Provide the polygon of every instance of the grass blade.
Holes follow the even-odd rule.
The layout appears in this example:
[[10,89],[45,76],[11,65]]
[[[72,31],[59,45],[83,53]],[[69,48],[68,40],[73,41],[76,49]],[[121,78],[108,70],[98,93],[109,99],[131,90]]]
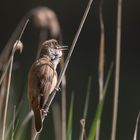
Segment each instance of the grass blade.
[[92,77],[90,76],[88,81],[88,85],[86,97],[85,105],[84,109],[83,118],[86,119],[87,115],[88,107],[89,103],[89,99],[91,86]]
[[83,140],[85,133],[85,126],[88,109],[89,101],[90,94],[91,86],[92,77],[90,76],[89,75],[88,84],[87,91],[85,103],[83,115],[83,117],[80,121],[81,127],[81,131],[80,135],[79,140]]
[[98,104],[97,107],[96,113],[91,126],[90,133],[89,132],[88,140],[94,140],[96,132],[97,127],[97,123],[99,119],[100,120],[103,108],[104,104],[104,102],[105,98],[107,89],[111,75],[113,66],[113,64],[111,64],[107,77],[103,91],[103,95]]

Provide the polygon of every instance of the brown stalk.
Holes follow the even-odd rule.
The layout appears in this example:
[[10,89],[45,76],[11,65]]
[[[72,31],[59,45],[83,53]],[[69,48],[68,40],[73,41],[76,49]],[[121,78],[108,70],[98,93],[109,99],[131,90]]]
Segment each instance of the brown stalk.
[[[27,20],[23,26],[23,28],[22,28],[20,33],[18,39],[13,46],[13,48],[11,52],[11,54],[9,58],[7,63],[6,64],[4,68],[3,66],[3,72],[0,79],[1,84],[0,82],[1,85],[4,79],[6,74],[7,74],[7,85],[5,86],[6,94],[6,98],[4,110],[3,124],[2,129],[2,140],[6,139],[5,138],[5,131],[6,127],[7,113],[8,107],[10,87],[11,81],[11,76],[12,72],[13,64],[14,55],[16,50],[20,50],[20,52],[22,51],[23,47],[23,45],[20,40],[24,32],[26,27],[29,20]],[[4,53],[1,54],[3,55],[5,53],[5,51]],[[2,60],[8,59],[6,58]],[[6,52],[7,53],[9,52],[6,51]],[[6,49],[8,50],[10,49]]]
[[85,134],[85,126],[86,122],[85,119],[81,119],[80,122],[82,130],[81,133],[80,140],[84,140]]
[[17,43],[13,45],[15,46],[12,51],[12,55],[10,56],[8,61],[3,68],[3,72],[0,79],[0,85],[1,85],[4,79],[7,72],[9,66],[11,62],[13,56],[16,50],[19,49],[21,54],[22,50],[23,47],[19,48],[16,48],[19,43],[22,43],[20,41],[22,36],[29,21],[29,18],[25,23],[23,27],[19,37],[18,39],[19,40],[15,42]]
[[[7,82],[7,78],[5,78],[3,81],[3,82],[0,88],[0,121],[2,121],[3,115],[3,111],[5,98],[6,87],[5,89]],[[1,128],[0,130],[0,136],[1,134]],[[6,77],[8,76],[4,76]]]
[[[45,18],[41,18],[47,15],[45,14],[48,14],[48,10],[49,12],[52,11],[48,8],[44,7],[38,7],[36,8],[35,8],[28,12],[21,20],[11,36],[3,50],[0,55],[0,70],[3,70],[4,67],[7,62],[8,59],[12,49],[13,44],[16,42],[17,38],[19,38],[20,35],[26,23],[27,22],[29,21],[27,20],[33,19],[36,26],[40,27],[44,27],[43,28],[47,26],[51,26],[50,25],[49,23],[48,25]],[[55,34],[55,30],[51,32],[53,33],[54,34]],[[56,27],[55,29],[57,29]]]
[[10,58],[11,62],[10,60],[10,65],[8,71],[8,82],[6,86],[6,99],[4,111],[4,116],[2,130],[2,140],[5,140],[5,135],[6,123],[7,115],[8,105],[9,99],[10,89],[11,79],[13,64],[13,62],[15,51],[19,48],[17,47],[19,44],[18,45],[19,41],[17,41],[13,47],[12,53]]
[[[62,91],[61,98],[61,105],[62,103],[61,107],[62,105],[61,111],[62,109],[62,140],[66,140],[66,111],[67,113],[66,108],[66,75],[64,75],[62,81],[61,85],[62,89],[61,93]],[[64,65],[64,57],[63,57],[60,63],[61,71],[63,69]]]
[[[100,27],[101,31],[100,36],[100,42],[99,57],[99,63],[98,68],[99,80],[98,78],[99,86],[99,100],[101,100],[103,95],[104,79],[104,68],[105,52],[105,36],[104,27],[103,14],[102,10],[103,6],[103,0],[100,1],[99,10],[99,15]],[[100,136],[100,126],[101,120],[98,120],[96,134],[95,140],[99,140]]]
[[[47,113],[53,100],[55,96],[57,91],[58,91],[59,87],[64,75],[69,63],[71,56],[73,52],[78,39],[84,24],[90,9],[91,5],[93,1],[94,0],[89,0],[88,4],[82,19],[77,32],[73,41],[70,49],[68,55],[64,64],[64,66],[60,73],[57,84],[54,91],[53,92],[50,97],[46,106],[45,110]],[[36,140],[36,137],[37,139],[39,133],[36,133],[35,138],[34,136],[34,140]],[[42,121],[44,121],[45,117],[44,115]]]
[[115,75],[115,83],[114,98],[113,114],[112,127],[111,140],[115,140],[116,138],[116,133],[117,119],[118,109],[118,105],[119,89],[120,73],[120,65],[121,49],[121,27],[122,11],[122,0],[118,0],[118,4],[117,19],[117,31],[116,46],[116,60]]

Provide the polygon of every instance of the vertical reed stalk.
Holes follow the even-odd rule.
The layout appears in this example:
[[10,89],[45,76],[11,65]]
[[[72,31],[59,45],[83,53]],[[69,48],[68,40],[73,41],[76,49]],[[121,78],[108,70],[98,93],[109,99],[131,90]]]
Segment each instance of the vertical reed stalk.
[[[100,1],[99,10],[99,15],[100,27],[101,31],[100,36],[100,42],[99,57],[99,64],[98,68],[99,80],[98,78],[99,86],[99,101],[102,100],[103,93],[104,79],[104,67],[105,53],[104,55],[105,51],[104,53],[105,47],[105,39],[104,26],[103,15],[102,11],[103,5],[103,0]],[[100,126],[101,120],[98,120],[97,125],[96,136],[95,140],[99,140],[100,136]]]
[[6,92],[6,100],[4,114],[3,126],[2,133],[2,140],[5,140],[5,131],[6,125],[7,113],[8,107],[9,95],[11,80],[11,76],[13,64],[13,56],[12,56],[10,65],[8,73],[8,82]]
[[[10,91],[11,77],[13,65],[13,61],[15,52],[17,49],[22,50],[23,46],[23,44],[19,41],[21,40],[17,40],[13,47],[11,55],[9,60],[10,62],[9,70],[7,74],[8,80],[6,90],[6,99],[4,111],[3,128],[2,126],[2,140],[6,139],[5,138],[5,130],[6,126],[7,112],[8,108],[9,96]],[[23,28],[23,32],[22,30],[20,37],[18,38],[20,39],[23,33],[25,28]]]
[[[2,118],[3,118],[3,108],[4,108],[4,101],[5,101],[5,92],[6,92],[6,88],[5,88],[7,83],[7,78],[6,78],[3,80],[3,83],[1,84],[1,88],[0,88],[0,121],[2,121]],[[1,129],[0,129],[0,136],[1,136]],[[6,76],[7,77],[7,76]]]
[[[29,19],[27,19],[25,23],[19,36],[17,41],[14,45],[14,47],[12,51],[12,53],[10,57],[3,70],[3,72],[0,79],[0,85],[1,85],[4,79],[7,72],[9,66],[11,62],[11,60],[16,50],[17,49],[20,49],[20,53],[22,52],[22,48],[24,46],[21,46],[21,48],[19,47],[20,48],[15,48],[18,46],[16,45],[23,45],[19,43],[22,43],[20,41],[23,34],[26,28],[29,21]],[[7,50],[8,50],[8,49],[7,48]],[[3,53],[3,55],[4,55],[4,54]]]
[[[24,25],[18,39],[15,43],[13,47],[11,55],[8,61],[9,62],[10,62],[9,70],[7,75],[8,79],[6,90],[6,99],[4,112],[4,116],[2,130],[2,140],[5,140],[5,130],[6,126],[7,114],[8,107],[9,97],[10,90],[11,78],[12,70],[13,66],[13,62],[15,51],[19,49],[21,52],[23,48],[23,45],[20,41],[21,38],[24,32],[28,22],[30,21],[28,20],[27,20]],[[4,78],[6,73],[4,72],[5,73],[3,77]],[[6,67],[7,67],[8,70],[8,67],[9,63]]]
[[116,133],[117,119],[118,109],[118,105],[119,89],[120,73],[120,65],[121,49],[121,26],[122,10],[122,0],[118,0],[118,4],[117,19],[117,31],[116,46],[116,60],[115,75],[115,84],[114,95],[114,99],[113,114],[112,127],[111,140],[115,140],[116,138]]
[[[66,140],[66,77],[65,74],[62,80],[62,93],[61,97],[62,109],[61,108],[62,112],[62,140]],[[61,65],[61,69],[63,69],[64,65],[64,57],[63,57],[60,64]]]
[[84,140],[85,134],[85,122],[86,124],[85,119],[81,119],[80,121],[81,127],[81,131],[80,140]]

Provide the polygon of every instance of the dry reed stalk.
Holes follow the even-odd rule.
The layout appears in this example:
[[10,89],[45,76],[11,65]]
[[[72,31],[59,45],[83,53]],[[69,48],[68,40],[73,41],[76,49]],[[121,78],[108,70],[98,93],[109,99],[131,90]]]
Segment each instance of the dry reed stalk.
[[23,121],[21,127],[24,127],[29,121],[32,117],[33,115],[33,111],[30,111]]
[[[0,88],[0,121],[2,121],[3,115],[2,116],[4,105],[5,97],[6,87],[5,89],[7,82],[7,78],[5,78]],[[0,136],[1,134],[1,128],[0,130]],[[6,75],[5,77],[7,77]]]
[[[66,77],[64,74],[61,85],[62,90],[61,93],[62,91],[61,98],[61,105],[62,103],[61,107],[62,105],[61,111],[62,109],[61,113],[62,111],[62,140],[66,140],[66,126],[67,128],[66,123],[66,111],[67,113],[66,108]],[[63,57],[60,63],[61,69],[62,70],[64,66],[64,57]]]
[[[15,51],[20,49],[23,48],[23,44],[18,40],[18,42],[17,40],[13,47],[12,53],[10,59],[10,63],[9,70],[7,76],[8,74],[8,82],[6,86],[6,98],[4,112],[4,116],[2,130],[2,140],[5,140],[5,133],[6,125],[7,113],[8,107],[9,97],[10,91],[11,77],[13,65],[13,62]],[[20,33],[23,34],[23,33],[24,32]]]
[[[36,8],[35,8],[29,11],[21,20],[11,36],[3,50],[0,55],[0,70],[3,70],[4,67],[7,62],[8,59],[12,49],[14,43],[16,42],[17,38],[19,38],[20,34],[22,31],[25,25],[28,20],[33,19],[34,19],[34,22],[36,26],[41,27],[50,26],[51,29],[52,27],[52,25],[51,25],[47,23],[45,18],[43,17],[47,15],[46,14],[50,13],[51,15],[51,10],[49,8],[45,7],[38,7]],[[54,26],[56,30],[53,30],[52,33],[54,36],[57,31],[57,25],[54,24],[53,27]]]
[[[20,50],[20,54],[22,52],[23,46],[20,45],[22,45],[22,43],[20,41],[23,34],[26,28],[29,21],[29,19],[27,20],[26,21],[24,25],[18,38],[18,39],[14,45],[15,46],[12,51],[12,53],[8,60],[8,61],[3,68],[3,72],[0,79],[0,85],[1,85],[4,79],[7,72],[9,66],[11,62],[13,56],[16,50],[19,49]],[[18,47],[17,49],[18,45],[20,46],[22,46],[19,48]]]
[[[66,126],[67,121],[66,117],[67,119],[66,112],[67,112],[66,107],[66,75],[64,74],[61,84],[61,94],[62,92],[61,97],[61,109],[62,123],[62,132],[61,130],[62,133],[61,138],[62,140],[66,140],[66,132],[67,124]],[[58,38],[60,45],[63,45],[63,39],[61,31],[61,29],[58,30],[60,31],[59,34]],[[64,55],[63,55],[60,62],[60,70],[62,70],[64,66]],[[66,52],[62,53],[65,54],[65,53]]]
[[[2,74],[1,78],[0,80],[2,85],[2,83],[5,77],[6,73],[7,73],[8,81],[6,87],[6,98],[4,112],[3,122],[2,131],[2,140],[6,139],[5,138],[5,136],[6,123],[7,115],[8,105],[9,99],[9,95],[11,80],[11,76],[13,64],[14,55],[16,50],[18,50],[22,51],[23,47],[23,45],[20,41],[21,38],[25,30],[27,24],[29,20],[27,20],[23,26],[24,27],[20,30],[22,31],[18,33],[20,33],[18,39],[13,46],[13,48],[10,56],[8,61],[3,70],[4,70]],[[7,51],[1,54],[3,55],[4,54],[8,56],[9,55]],[[6,57],[2,57],[2,56],[0,57],[4,60],[3,61],[7,60],[7,58]],[[9,68],[9,72],[6,71],[8,71],[8,66]],[[6,49],[9,50],[11,49]],[[9,44],[10,46],[10,43]]]
[[70,49],[68,55],[64,64],[64,66],[61,72],[60,71],[60,76],[59,76],[57,84],[54,91],[51,95],[51,97],[50,97],[47,105],[45,109],[47,113],[48,111],[50,106],[54,98],[56,93],[59,88],[61,82],[66,70],[70,60],[71,56],[73,52],[79,36],[81,32],[83,26],[87,17],[89,11],[92,3],[93,1],[94,0],[90,0],[88,4],[85,12],[79,27],[74,39]]
[[6,123],[7,115],[8,105],[9,97],[9,93],[11,81],[11,77],[13,62],[13,57],[12,55],[10,66],[8,73],[8,82],[6,92],[6,100],[4,114],[3,124],[2,135],[2,140],[5,140],[5,135]]
[[84,140],[85,134],[85,126],[86,122],[85,119],[81,119],[80,122],[82,129],[81,133],[80,140]]
[[[10,59],[9,58],[11,52],[13,48],[12,48],[14,44],[16,41],[16,40],[20,40],[21,32],[23,32],[25,27],[26,27],[26,25],[29,21],[28,17],[24,17],[20,22],[19,24],[13,33],[11,37],[4,48],[0,55],[0,70],[5,71],[5,67],[7,67],[8,61],[6,61]],[[10,65],[10,62],[9,63]]]
[[[93,1],[94,0],[89,0],[88,4],[82,19],[77,32],[75,36],[70,49],[68,55],[64,64],[64,66],[60,73],[57,84],[53,92],[50,96],[50,98],[48,100],[47,106],[46,106],[45,110],[47,113],[53,100],[55,96],[57,91],[58,91],[59,87],[64,75],[69,63],[71,56],[73,52],[78,39],[84,24],[90,9],[91,5]],[[38,133],[36,133],[35,137],[34,135],[34,140],[36,140],[36,139],[38,135]],[[44,115],[42,121],[44,121],[45,117]]]
[[[102,10],[103,6],[103,0],[100,1],[99,10],[99,15],[100,27],[101,31],[100,36],[100,42],[99,57],[99,63],[98,68],[99,80],[98,78],[99,86],[99,100],[102,100],[103,93],[104,81],[104,69],[105,53],[105,34],[104,27],[103,14]],[[100,136],[100,126],[101,120],[98,120],[96,134],[95,140],[99,140]]]
[[[0,67],[1,70],[2,68],[2,72],[3,71],[1,76],[0,79],[1,91],[5,91],[7,90],[7,86],[3,86],[3,85],[8,78],[7,77],[9,76],[6,76],[10,63],[14,63],[11,61],[13,61],[13,57],[16,50],[19,49],[21,54],[21,52],[23,48],[23,46],[19,46],[23,44],[20,41],[21,38],[29,21],[28,17],[25,21],[25,19],[21,21],[21,22],[17,28],[16,29],[12,36],[8,42],[0,56],[0,63],[2,67]],[[3,104],[4,97],[5,99],[4,95],[5,97],[6,96],[6,99],[7,100],[10,98],[6,95],[3,94],[5,93],[1,92],[0,93],[0,98],[1,106],[5,106]],[[5,118],[3,123],[5,126],[6,116],[3,117]],[[8,114],[6,113],[7,111],[5,110],[5,111],[4,115]],[[5,108],[6,109],[7,105],[7,104],[6,102]],[[11,52],[11,48],[12,46],[13,48]],[[15,42],[14,47],[13,46],[13,42],[14,44]],[[9,82],[8,80],[7,84],[8,86],[8,82]],[[11,55],[9,54],[12,53]],[[18,37],[18,41],[17,39]],[[3,133],[5,132],[1,132]],[[3,135],[5,134],[1,134]]]
[[111,140],[115,140],[116,138],[116,133],[117,119],[118,109],[118,105],[119,89],[120,73],[120,65],[121,49],[121,27],[122,11],[122,0],[118,0],[118,4],[117,19],[117,29],[116,44],[116,61],[115,76],[115,84],[114,95],[114,99],[113,114],[112,127]]

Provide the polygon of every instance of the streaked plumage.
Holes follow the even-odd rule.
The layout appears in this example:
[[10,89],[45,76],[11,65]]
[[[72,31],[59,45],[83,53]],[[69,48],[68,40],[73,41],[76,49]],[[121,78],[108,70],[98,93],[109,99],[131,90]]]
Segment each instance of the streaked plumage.
[[28,75],[28,95],[30,104],[32,109],[34,113],[35,119],[35,123],[36,131],[39,132],[41,131],[43,125],[42,124],[42,118],[44,106],[46,105],[49,95],[51,94],[55,87],[57,82],[57,75],[56,68],[59,62],[62,55],[62,51],[59,48],[59,46],[56,40],[52,39],[52,40],[47,41],[42,44],[42,48],[41,50],[39,59],[35,61],[31,67],[31,68]]

